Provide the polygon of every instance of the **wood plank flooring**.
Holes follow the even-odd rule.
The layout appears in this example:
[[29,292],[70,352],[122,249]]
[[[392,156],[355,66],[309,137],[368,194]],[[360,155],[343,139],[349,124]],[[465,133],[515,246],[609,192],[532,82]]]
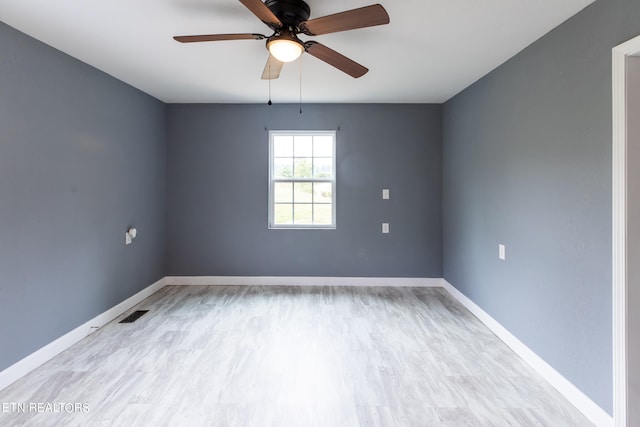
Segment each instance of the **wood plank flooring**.
[[[167,286],[122,316],[136,309],[151,310],[133,324],[110,323],[12,385],[0,392],[0,426],[345,426],[590,426],[589,421],[524,363],[511,350],[441,288],[217,286]],[[78,411],[63,403],[85,404]],[[29,408],[37,403],[51,407]]]

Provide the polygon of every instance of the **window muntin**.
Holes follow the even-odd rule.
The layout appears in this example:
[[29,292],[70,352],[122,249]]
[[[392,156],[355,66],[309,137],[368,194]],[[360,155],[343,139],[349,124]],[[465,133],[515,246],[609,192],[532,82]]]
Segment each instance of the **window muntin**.
[[335,228],[335,131],[270,131],[270,175],[269,198],[269,228]]

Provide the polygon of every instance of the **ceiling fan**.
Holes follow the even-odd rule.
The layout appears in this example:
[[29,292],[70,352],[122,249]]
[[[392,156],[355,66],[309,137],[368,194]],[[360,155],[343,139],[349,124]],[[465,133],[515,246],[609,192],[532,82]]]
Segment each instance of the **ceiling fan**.
[[266,0],[263,4],[262,0],[238,0],[257,17],[275,32],[270,36],[250,33],[174,36],[175,40],[183,43],[248,39],[257,40],[266,39],[266,47],[270,53],[261,79],[277,79],[284,63],[293,61],[306,52],[355,78],[361,77],[368,72],[367,68],[318,42],[312,41],[302,42],[297,35],[301,33],[314,36],[386,24],[390,22],[387,12],[380,4],[376,4],[309,20],[310,8],[304,0]]

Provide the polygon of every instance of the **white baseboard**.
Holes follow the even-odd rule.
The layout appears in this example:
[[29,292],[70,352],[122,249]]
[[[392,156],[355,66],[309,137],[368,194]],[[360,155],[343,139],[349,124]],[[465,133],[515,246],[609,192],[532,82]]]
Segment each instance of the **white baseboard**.
[[449,293],[473,314],[551,385],[598,427],[613,427],[613,419],[610,415],[546,362],[482,309],[443,278],[441,284]]
[[332,277],[300,276],[296,277],[274,276],[166,276],[166,285],[207,286],[227,285],[248,286],[254,285],[271,286],[356,286],[369,287],[376,286],[399,287],[442,287],[442,279],[438,278],[407,278],[355,277]]
[[160,289],[165,286],[165,279],[163,278],[110,309],[88,321],[31,354],[0,372],[0,390],[1,390],[70,347],[97,329],[103,326]]

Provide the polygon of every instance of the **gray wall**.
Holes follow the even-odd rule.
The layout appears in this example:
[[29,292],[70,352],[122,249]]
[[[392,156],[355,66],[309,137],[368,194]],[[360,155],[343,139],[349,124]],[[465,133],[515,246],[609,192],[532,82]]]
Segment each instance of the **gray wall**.
[[[298,105],[171,105],[168,112],[169,173],[168,188],[168,274],[173,275],[379,276],[426,277],[442,277],[441,240],[441,105],[304,105],[303,115],[298,114]],[[337,134],[337,230],[271,230],[267,229],[268,201],[268,133],[265,128],[273,130],[325,130],[340,129]],[[391,199],[385,202],[381,199],[381,188],[390,188]],[[381,222],[390,222],[390,235],[381,234]]]
[[[162,103],[74,59],[0,23],[0,216],[0,371],[164,276],[164,217],[166,168],[165,107]],[[124,247],[124,232],[131,224],[139,229],[138,237],[133,245]]]
[[[607,411],[612,411],[611,213],[611,48],[640,33],[640,1],[599,0],[445,104],[443,131],[443,189],[444,277],[511,331],[516,336]],[[498,261],[497,243],[506,243],[507,262]]]

